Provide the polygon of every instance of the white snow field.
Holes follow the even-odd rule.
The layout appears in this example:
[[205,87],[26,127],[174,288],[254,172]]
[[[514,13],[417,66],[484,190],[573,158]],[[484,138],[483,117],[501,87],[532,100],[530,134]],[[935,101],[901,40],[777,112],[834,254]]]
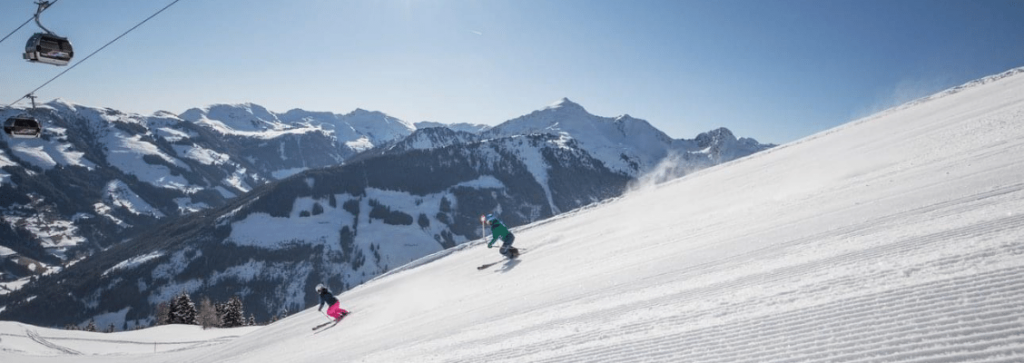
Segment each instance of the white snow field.
[[[236,338],[222,337],[172,351],[138,352],[129,344],[99,355],[59,336],[67,333],[11,323],[1,324],[0,359],[4,362],[801,362],[1024,362],[1024,67],[973,83],[811,137],[657,186],[644,188],[621,198],[529,226],[514,228],[517,246],[527,249],[520,259],[477,271],[478,265],[499,260],[498,252],[475,242],[418,261],[418,266],[400,269],[340,295],[342,306],[355,312],[339,324],[314,333],[310,328],[326,319],[312,308]],[[145,330],[118,335],[90,334],[120,341],[143,341],[135,334],[155,334],[164,330]]]
[[34,361],[39,356],[46,361],[89,361],[86,357],[96,357],[91,361],[101,361],[97,357],[114,355],[144,357],[137,354],[188,350],[200,347],[216,345],[261,328],[257,327],[245,327],[226,329],[214,329],[204,330],[198,326],[176,325],[162,326],[136,331],[109,333],[101,333],[47,329],[13,322],[0,322],[0,355],[4,362]]

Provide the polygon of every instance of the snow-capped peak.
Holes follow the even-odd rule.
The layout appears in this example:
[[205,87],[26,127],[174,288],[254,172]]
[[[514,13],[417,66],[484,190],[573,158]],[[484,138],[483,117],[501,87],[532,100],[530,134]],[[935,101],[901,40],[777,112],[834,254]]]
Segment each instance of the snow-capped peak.
[[182,113],[180,117],[185,120],[205,125],[222,133],[267,139],[287,134],[303,134],[311,132],[331,135],[344,144],[355,142],[361,145],[355,149],[361,150],[408,136],[416,128],[413,124],[377,111],[357,109],[347,114],[338,114],[330,112],[293,109],[283,113],[276,113],[258,105],[246,103],[231,105],[213,105],[202,109],[194,108]]
[[272,112],[262,106],[250,103],[240,104],[215,104],[200,108],[193,108],[182,113],[179,117],[190,122],[208,125],[225,133],[242,132],[257,132],[271,130],[280,130],[285,128],[280,119]]
[[714,143],[719,143],[726,142],[731,143],[737,140],[733,133],[727,128],[722,127],[717,129],[699,134],[696,138],[697,143],[702,147],[706,147]]
[[607,162],[610,169],[632,175],[652,166],[667,154],[672,142],[671,138],[655,128],[645,121],[626,115],[614,118],[597,116],[589,113],[580,105],[566,98],[562,99],[542,109],[506,122],[485,133],[485,136],[508,136],[537,133],[566,134],[579,141],[581,146],[597,158]]
[[78,105],[62,98],[56,98],[51,101],[46,103],[48,105],[60,105],[65,107],[71,110],[75,110]]
[[417,128],[413,124],[407,121],[396,118],[379,111],[371,111],[358,108],[343,116],[351,123],[358,124],[376,124],[383,121],[385,125],[410,132]]
[[588,112],[580,105],[572,101],[565,97],[562,98],[546,107],[545,110],[550,110],[571,111],[576,111],[586,113]]

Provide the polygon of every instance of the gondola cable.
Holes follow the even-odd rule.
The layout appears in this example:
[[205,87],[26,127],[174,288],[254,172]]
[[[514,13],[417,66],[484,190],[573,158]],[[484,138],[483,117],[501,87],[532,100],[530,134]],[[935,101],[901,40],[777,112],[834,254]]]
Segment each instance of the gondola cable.
[[33,94],[73,69],[96,54],[148,21],[161,13],[181,0],[175,0],[170,3],[150,16],[140,22],[120,35],[85,57],[68,68],[55,76],[40,86],[21,97],[8,105],[11,106],[32,94]]
[[[22,24],[10,33],[0,40],[0,44],[1,43],[7,39],[15,33],[34,19],[34,16],[28,19]],[[60,0],[52,0],[54,1],[50,2],[48,6],[51,6],[57,3]]]
[[1,40],[0,38],[0,43],[1,43],[19,30],[33,20],[33,18],[29,18],[29,19],[3,38]]

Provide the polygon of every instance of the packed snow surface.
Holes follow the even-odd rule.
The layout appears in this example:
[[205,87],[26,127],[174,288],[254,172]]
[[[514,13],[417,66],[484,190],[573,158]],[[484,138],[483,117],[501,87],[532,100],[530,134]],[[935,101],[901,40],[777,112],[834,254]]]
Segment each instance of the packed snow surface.
[[313,333],[310,328],[326,319],[312,308],[235,338],[190,337],[194,344],[156,353],[133,350],[146,333],[167,341],[178,339],[165,330],[83,335],[79,338],[125,341],[97,352],[62,337],[69,333],[7,323],[1,324],[0,361],[34,362],[812,362],[1024,362],[1024,80],[1024,72],[1017,70],[962,88],[664,184],[528,226],[513,227],[517,246],[526,250],[520,259],[477,271],[478,264],[501,261],[496,251],[473,241],[393,272],[339,295],[342,306],[355,312],[337,325]]
[[[56,330],[9,322],[0,322],[0,357],[4,357],[4,362],[29,362],[41,359],[45,361],[79,361],[102,360],[102,355],[108,359],[148,359],[147,354],[194,350],[196,348],[222,344],[259,328],[249,327],[204,330],[198,326],[173,325],[156,327],[144,330],[110,333]],[[115,358],[111,354],[120,355]]]

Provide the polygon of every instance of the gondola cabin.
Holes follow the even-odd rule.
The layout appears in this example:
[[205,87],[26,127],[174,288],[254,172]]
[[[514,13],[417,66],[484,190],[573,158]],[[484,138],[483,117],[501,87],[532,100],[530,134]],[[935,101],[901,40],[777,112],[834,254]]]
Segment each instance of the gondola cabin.
[[21,116],[16,116],[7,119],[4,123],[3,127],[3,131],[12,137],[19,138],[36,138],[40,136],[42,129],[41,124],[35,119],[31,117]]
[[67,65],[73,57],[73,49],[71,43],[67,38],[45,33],[36,33],[30,38],[26,44],[26,51],[23,56],[27,61],[63,66]]

